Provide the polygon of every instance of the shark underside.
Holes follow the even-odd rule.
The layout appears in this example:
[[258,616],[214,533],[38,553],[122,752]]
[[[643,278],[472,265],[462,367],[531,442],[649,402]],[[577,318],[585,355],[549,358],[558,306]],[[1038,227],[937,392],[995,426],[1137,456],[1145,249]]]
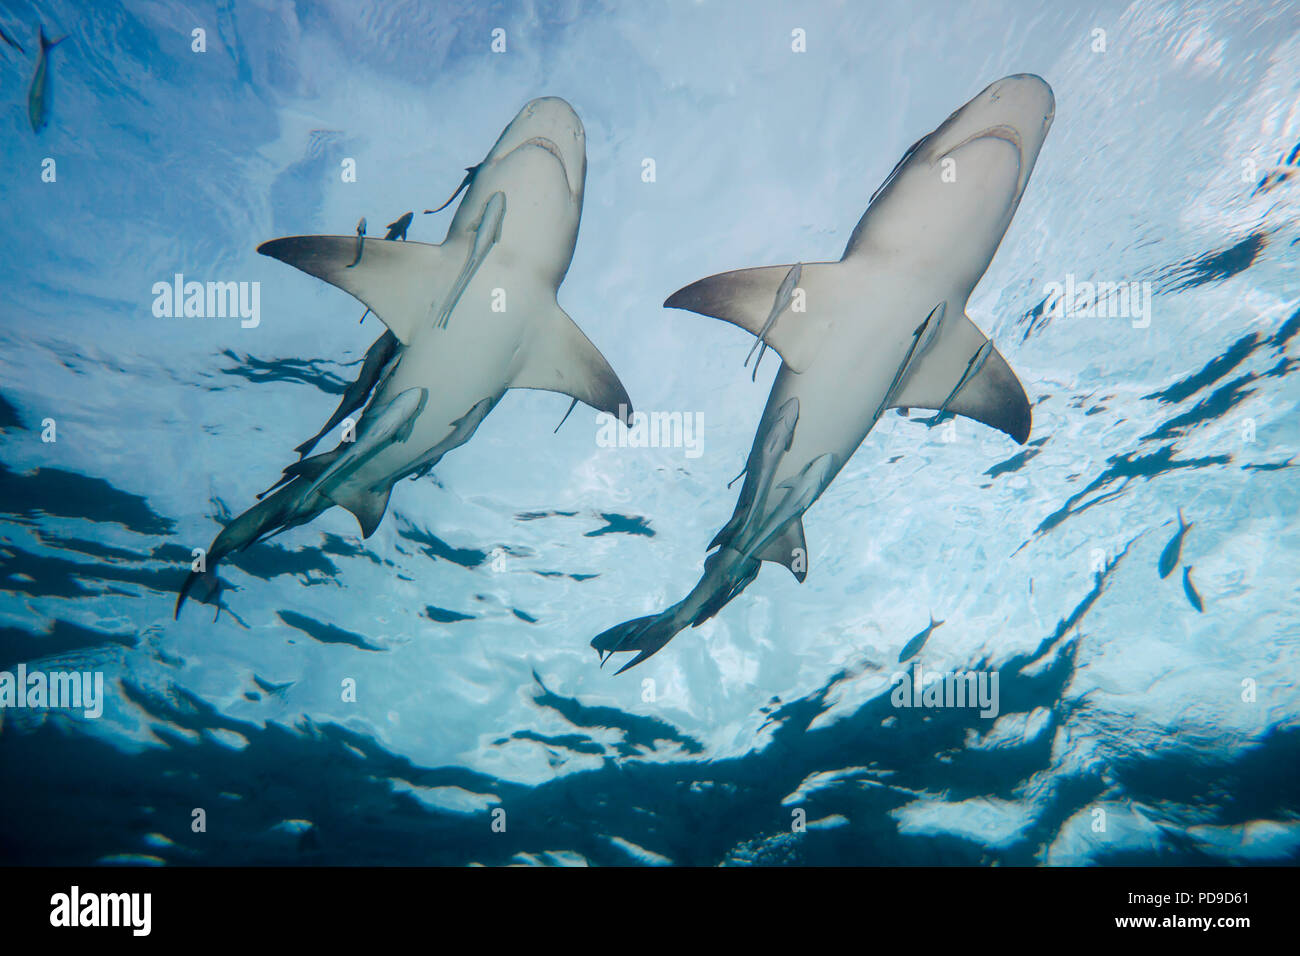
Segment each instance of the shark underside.
[[888,408],[933,409],[935,422],[950,415],[964,416],[1001,431],[1020,444],[1028,438],[1032,417],[1027,395],[1009,364],[965,312],[967,300],[988,266],[1016,210],[1055,112],[1051,88],[1039,77],[1021,73],[992,84],[909,149],[873,196],[839,261],[798,263],[739,270],[702,279],[675,292],[664,304],[730,322],[756,337],[755,349],[773,348],[782,360],[743,472],[745,479],[732,517],[710,544],[702,579],[682,601],[662,612],[617,625],[591,641],[603,663],[615,652],[637,653],[619,672],[646,660],[686,626],[699,626],[750,585],[764,560],[785,566],[802,582],[809,567],[802,518]]
[[[336,504],[353,513],[365,538],[374,532],[385,514],[393,486],[404,477],[425,475],[445,454],[467,442],[509,387],[553,390],[617,416],[630,415],[631,400],[608,362],[558,304],[556,296],[573,254],[581,212],[586,166],[584,132],[576,114],[562,99],[542,98],[525,105],[472,175],[442,244],[404,241],[412,213],[388,225],[390,238],[366,239],[364,219],[353,236],[294,236],[265,242],[258,250],[351,293],[388,327],[367,351],[359,375],[323,428],[297,448],[301,459],[285,468],[279,480],[219,533],[181,589],[176,605],[177,616],[187,594],[203,580],[202,594],[215,594],[214,565],[224,556],[306,522]],[[342,438],[332,450],[305,457],[333,428],[342,425]]]

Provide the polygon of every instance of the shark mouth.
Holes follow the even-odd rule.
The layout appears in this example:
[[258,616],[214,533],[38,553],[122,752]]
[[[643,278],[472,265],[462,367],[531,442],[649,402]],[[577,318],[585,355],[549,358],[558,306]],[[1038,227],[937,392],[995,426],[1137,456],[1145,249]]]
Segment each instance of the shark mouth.
[[509,151],[506,156],[512,155],[518,151],[530,147],[539,148],[551,154],[558,161],[565,177],[565,181],[571,195],[575,194],[574,188],[569,179],[567,167],[557,144],[552,140],[543,136],[534,136],[524,141]]
[[1016,149],[1017,159],[1017,196],[1022,192],[1026,184],[1027,178],[1024,160],[1024,146],[1020,132],[1012,126],[1000,124],[976,132],[944,152],[938,159],[948,157],[965,146],[982,139],[998,139],[1009,143]]
[[945,158],[963,147],[977,140],[987,138],[1001,139],[1010,143],[1016,148],[1018,155],[1023,155],[1023,142],[1019,131],[1008,125],[1003,124],[990,127],[973,134],[949,149],[942,154]]

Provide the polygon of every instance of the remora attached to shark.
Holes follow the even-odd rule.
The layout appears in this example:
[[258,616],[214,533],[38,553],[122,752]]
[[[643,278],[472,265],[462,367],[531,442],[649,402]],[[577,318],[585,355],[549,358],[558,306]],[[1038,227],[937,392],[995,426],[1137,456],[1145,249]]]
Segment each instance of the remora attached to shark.
[[[665,611],[615,626],[591,641],[603,661],[617,651],[639,652],[620,672],[652,656],[680,631],[712,617],[756,577],[762,560],[785,565],[803,582],[809,562],[801,517],[848,460],[887,408],[924,408],[965,416],[1005,432],[1020,444],[1030,433],[1031,411],[1024,389],[1001,355],[964,312],[969,296],[989,265],[1018,206],[1054,114],[1054,97],[1046,81],[1023,73],[993,83],[909,149],[870,200],[839,261],[754,268],[712,276],[677,291],[664,304],[728,321],[746,330],[778,353],[782,362],[756,434],[734,516],[711,543],[703,577],[685,599]],[[768,434],[790,426],[791,400],[797,400],[797,419],[776,463]],[[787,311],[792,274],[805,295],[804,312]]]
[[[206,571],[190,573],[177,599],[177,615],[188,591],[224,556],[285,529],[305,523],[336,503],[354,514],[367,538],[383,518],[394,482],[432,468],[445,453],[466,442],[509,387],[554,390],[609,414],[630,414],[631,400],[607,361],[557,303],[556,294],[572,259],[581,215],[586,171],[585,132],[571,106],[559,98],[540,98],[524,106],[475,172],[441,245],[371,238],[352,236],[300,236],[271,240],[257,250],[350,292],[380,318],[389,330],[370,348],[360,376],[329,421],[334,425],[369,399],[350,442],[287,467],[280,484],[218,534],[206,555]],[[454,289],[456,293],[443,328],[435,324]],[[508,308],[493,310],[494,289],[507,295]],[[482,237],[485,217],[493,240]],[[299,447],[304,454],[321,434]]]

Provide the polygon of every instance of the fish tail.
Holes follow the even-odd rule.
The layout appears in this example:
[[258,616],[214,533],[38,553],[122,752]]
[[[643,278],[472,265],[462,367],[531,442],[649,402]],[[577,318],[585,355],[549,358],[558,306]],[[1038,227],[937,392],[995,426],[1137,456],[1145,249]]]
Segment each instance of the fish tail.
[[602,666],[612,653],[638,651],[638,655],[615,672],[621,673],[653,656],[675,636],[688,626],[696,627],[719,612],[725,605],[747,587],[758,573],[761,561],[740,558],[734,550],[725,548],[706,559],[704,576],[682,601],[660,613],[635,619],[606,630],[590,643],[601,657]]
[[330,504],[327,500],[320,507],[302,508],[303,501],[310,489],[308,481],[296,477],[293,481],[263,499],[230,522],[215,538],[205,556],[205,569],[192,571],[180,589],[174,611],[174,619],[178,619],[180,611],[188,595],[201,583],[205,587],[201,600],[217,599],[221,585],[213,570],[218,562],[228,554],[244,549],[261,539],[309,520]]
[[65,40],[69,35],[65,33],[52,41],[48,39],[44,32],[43,25],[38,25],[39,40],[42,51],[47,52]]
[[[215,601],[219,601],[219,595],[221,588],[220,580],[213,571],[206,570],[202,571],[191,571],[180,589],[174,610],[174,620],[178,620],[180,611],[187,597],[199,583],[203,585],[200,600],[211,598]],[[218,616],[221,610],[218,602]]]
[[678,620],[675,607],[663,612],[635,619],[616,626],[605,631],[592,640],[591,644],[601,658],[602,666],[614,652],[638,651],[637,656],[620,668],[616,673],[621,673],[651,657],[670,641],[689,622]]

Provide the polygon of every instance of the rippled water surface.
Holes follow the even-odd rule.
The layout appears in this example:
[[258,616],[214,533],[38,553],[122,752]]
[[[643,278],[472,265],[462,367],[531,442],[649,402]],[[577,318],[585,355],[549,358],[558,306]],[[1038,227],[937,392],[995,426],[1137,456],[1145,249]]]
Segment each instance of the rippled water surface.
[[[1295,861],[1300,854],[1297,357],[1300,353],[1300,9],[1293,3],[910,4],[278,3],[4,4],[0,25],[25,51],[0,43],[3,141],[0,362],[0,669],[93,670],[105,675],[104,715],[0,709],[0,858],[6,862],[325,863],[1239,863]],[[968,308],[1026,385],[1035,423],[1026,446],[963,418],[949,430],[888,414],[805,518],[811,571],[803,585],[771,565],[721,613],[620,678],[599,667],[588,641],[604,628],[675,603],[698,579],[707,543],[726,518],[777,364],[770,356],[753,383],[742,363],[753,340],[734,326],[660,305],[679,286],[730,268],[838,258],[869,197],[908,147],[995,78],[1037,72],[1055,89],[1056,117],[1017,215]],[[333,409],[380,326],[342,292],[253,251],[281,234],[348,234],[415,210],[410,240],[441,242],[450,212],[430,216],[529,98],[565,97],[586,126],[588,167],[583,224],[559,301],[608,359],[639,408],[701,414],[702,449],[602,447],[594,415],[553,393],[512,390],[471,441],[424,479],[400,483],[379,531],[365,541],[341,508],[229,559],[224,612],[194,604],[171,620],[191,554],[268,486]],[[901,649],[938,620],[914,660],[931,672],[980,671],[998,677],[998,711],[895,708],[890,695]],[[154,317],[152,285],[175,276],[261,283],[261,323]],[[1051,315],[1050,282],[1146,282],[1151,321]],[[38,18],[52,37],[50,125],[34,135],[27,114]],[[1157,573],[1181,511],[1190,524],[1174,573]],[[356,160],[356,183],[339,181],[344,158]]]

